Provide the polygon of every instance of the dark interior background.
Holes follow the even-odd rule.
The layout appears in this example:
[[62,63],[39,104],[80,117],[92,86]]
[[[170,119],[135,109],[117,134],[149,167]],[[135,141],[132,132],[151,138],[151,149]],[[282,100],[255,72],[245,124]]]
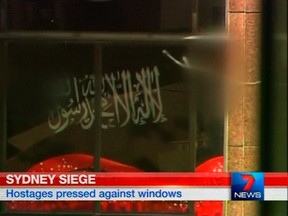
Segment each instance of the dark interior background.
[[205,33],[219,31],[224,31],[225,19],[225,0],[121,0],[8,0],[1,0],[0,2],[2,7],[0,19],[1,19],[1,29],[5,31],[41,31],[45,30],[62,31],[82,31],[127,32],[141,32],[184,33]]

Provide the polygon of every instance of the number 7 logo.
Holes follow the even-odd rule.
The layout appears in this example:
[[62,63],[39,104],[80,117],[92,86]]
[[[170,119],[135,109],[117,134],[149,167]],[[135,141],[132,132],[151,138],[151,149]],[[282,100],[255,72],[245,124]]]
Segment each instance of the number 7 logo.
[[246,191],[250,191],[255,181],[254,177],[252,176],[254,175],[248,174],[242,174],[241,176],[243,180],[247,181],[247,183],[244,188],[243,190]]

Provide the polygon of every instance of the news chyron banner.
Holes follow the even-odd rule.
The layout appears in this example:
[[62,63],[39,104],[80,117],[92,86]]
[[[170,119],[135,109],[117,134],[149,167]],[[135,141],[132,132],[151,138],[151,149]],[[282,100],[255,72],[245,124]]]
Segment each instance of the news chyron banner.
[[215,173],[91,173],[87,172],[77,173],[24,173],[0,173],[0,201],[71,201],[75,200],[92,201],[105,201],[109,200],[118,201],[179,201],[183,200],[187,201],[206,200],[244,200],[267,201],[287,201],[288,193],[288,173],[263,173],[259,172]]

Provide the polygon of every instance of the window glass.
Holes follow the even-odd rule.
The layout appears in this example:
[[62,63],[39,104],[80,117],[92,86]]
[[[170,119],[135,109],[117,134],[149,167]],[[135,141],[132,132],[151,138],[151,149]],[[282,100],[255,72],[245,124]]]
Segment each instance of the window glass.
[[[96,146],[95,135],[98,133],[93,125],[95,117],[93,111],[93,95],[79,94],[86,91],[90,78],[94,73],[94,45],[43,43],[11,43],[7,44],[7,151],[7,158],[5,171],[70,172],[85,170],[93,170],[94,164],[94,155]],[[74,203],[56,202],[52,204],[39,202],[7,202],[7,209],[14,211],[50,211],[61,210],[70,211]],[[76,210],[93,211],[93,202],[85,202],[81,208]],[[83,80],[86,74],[89,76],[87,80]]]
[[157,33],[161,32],[170,33],[202,33],[224,31],[225,9],[225,0],[155,0],[151,1],[143,0],[0,0],[2,10],[0,10],[1,29],[5,31],[84,31],[111,32],[152,32]]
[[[143,172],[194,172],[198,166],[209,159],[223,155],[223,104],[221,75],[222,69],[223,44],[201,40],[192,40],[187,43],[182,41],[174,42],[136,42],[132,43],[127,40],[120,42],[111,41],[103,43],[96,42],[70,42],[34,41],[24,40],[15,42],[8,42],[6,48],[6,63],[7,93],[6,97],[7,111],[7,142],[2,149],[6,149],[5,171],[38,171],[43,172],[60,171]],[[116,202],[109,201],[100,203],[86,202],[6,202],[6,210],[19,212],[28,211],[51,212],[59,211],[70,212],[95,212],[114,213],[118,212],[149,213],[187,213],[195,206],[184,201],[180,202]]]

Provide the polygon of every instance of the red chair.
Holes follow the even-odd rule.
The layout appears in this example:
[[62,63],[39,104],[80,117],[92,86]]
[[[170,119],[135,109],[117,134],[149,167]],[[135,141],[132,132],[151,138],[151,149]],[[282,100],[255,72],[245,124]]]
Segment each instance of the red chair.
[[[103,212],[138,212],[147,213],[151,212],[160,213],[188,213],[188,203],[184,201],[177,202],[173,201],[166,202],[162,201],[158,202],[120,201],[101,201],[101,208]],[[93,171],[93,156],[85,154],[68,154],[51,158],[36,164],[29,169],[28,172],[54,172]],[[58,211],[67,211],[92,212],[94,209],[94,202],[88,201],[84,202],[74,201],[65,202],[65,201],[50,202],[44,201],[16,201],[14,202],[7,202],[6,206],[8,210],[15,211],[37,211],[41,212],[45,211],[49,212]],[[203,202],[195,202],[195,211],[197,216],[223,216],[223,206],[222,202],[217,202],[205,201]],[[143,172],[140,169],[107,159],[101,158],[100,160],[101,170],[108,172]],[[223,172],[223,157],[216,157],[205,162],[196,168],[196,172]]]
[[[196,216],[222,216],[224,215],[223,210],[223,202],[221,201],[196,201],[194,207],[194,211],[195,209]],[[223,156],[219,156],[208,160],[201,164],[196,168],[196,172],[205,172],[207,173],[212,172],[210,173],[224,172],[224,158]]]

